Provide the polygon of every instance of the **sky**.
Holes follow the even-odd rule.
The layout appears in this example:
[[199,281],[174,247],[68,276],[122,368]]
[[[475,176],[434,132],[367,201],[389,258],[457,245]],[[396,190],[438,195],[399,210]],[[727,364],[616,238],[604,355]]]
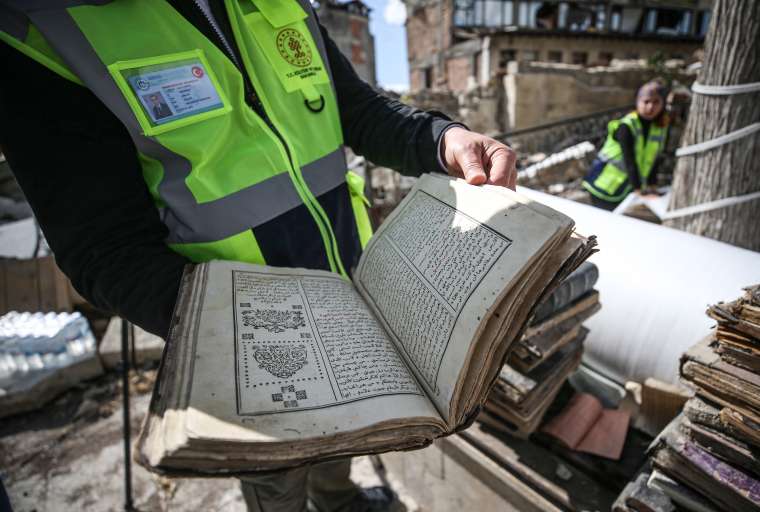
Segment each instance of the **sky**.
[[408,90],[409,81],[404,22],[406,18],[405,5],[399,0],[363,0],[372,10],[370,14],[370,30],[375,40],[376,69],[378,84],[382,87],[398,91]]

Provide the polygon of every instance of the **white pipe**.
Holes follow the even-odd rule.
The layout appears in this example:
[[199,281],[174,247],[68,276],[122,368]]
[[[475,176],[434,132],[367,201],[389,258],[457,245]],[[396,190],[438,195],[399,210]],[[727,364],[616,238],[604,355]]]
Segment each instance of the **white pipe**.
[[600,275],[597,285],[603,309],[584,323],[591,330],[585,344],[584,361],[598,371],[621,383],[631,379],[640,382],[650,377],[677,384],[679,359],[682,353],[706,335],[714,322],[705,315],[706,306],[717,302],[733,300],[742,294],[742,287],[760,282],[760,253],[666,227],[611,213],[604,210],[521,187],[517,191],[533,200],[543,203],[573,218],[578,232],[583,235],[597,235],[600,251],[589,259],[599,267]]

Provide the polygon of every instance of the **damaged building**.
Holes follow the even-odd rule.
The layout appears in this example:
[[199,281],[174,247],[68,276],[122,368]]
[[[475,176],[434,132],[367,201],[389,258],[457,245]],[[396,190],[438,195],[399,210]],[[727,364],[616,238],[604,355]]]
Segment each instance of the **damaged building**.
[[494,132],[526,128],[550,121],[631,103],[634,88],[655,73],[647,64],[647,59],[689,61],[702,46],[711,15],[712,0],[618,0],[575,2],[555,1],[467,0],[405,0],[408,16],[406,23],[411,95],[434,91],[459,96],[459,107],[472,117],[478,129]]
[[371,85],[376,85],[374,38],[369,30],[369,17],[371,10],[367,5],[358,0],[353,0],[346,2],[339,2],[335,0],[326,0],[318,4],[317,10],[321,24],[326,28],[341,51],[350,61],[359,76]]

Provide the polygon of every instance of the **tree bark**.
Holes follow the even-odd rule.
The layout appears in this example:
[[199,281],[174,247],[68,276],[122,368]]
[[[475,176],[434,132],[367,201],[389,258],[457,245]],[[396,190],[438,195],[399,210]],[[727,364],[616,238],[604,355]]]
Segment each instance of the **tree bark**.
[[[669,208],[673,210],[733,196],[738,196],[760,191],[760,131],[711,150],[679,158],[674,174],[673,192]],[[760,81],[760,3],[756,0],[715,0],[712,19],[705,43],[705,60],[697,81],[706,85],[736,85]],[[681,146],[706,141],[760,121],[760,91],[746,94],[713,96],[694,94]],[[666,221],[666,225],[760,252],[760,198],[738,204]]]

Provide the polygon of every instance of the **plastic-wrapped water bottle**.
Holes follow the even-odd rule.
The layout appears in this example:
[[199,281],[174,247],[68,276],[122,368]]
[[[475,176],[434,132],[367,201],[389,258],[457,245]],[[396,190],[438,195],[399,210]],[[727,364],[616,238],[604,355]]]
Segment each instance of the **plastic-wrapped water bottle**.
[[92,355],[96,348],[95,340],[87,321],[80,313],[33,313],[12,311],[0,318],[0,387],[6,386],[14,380],[21,378],[30,372],[48,370],[67,366]]

